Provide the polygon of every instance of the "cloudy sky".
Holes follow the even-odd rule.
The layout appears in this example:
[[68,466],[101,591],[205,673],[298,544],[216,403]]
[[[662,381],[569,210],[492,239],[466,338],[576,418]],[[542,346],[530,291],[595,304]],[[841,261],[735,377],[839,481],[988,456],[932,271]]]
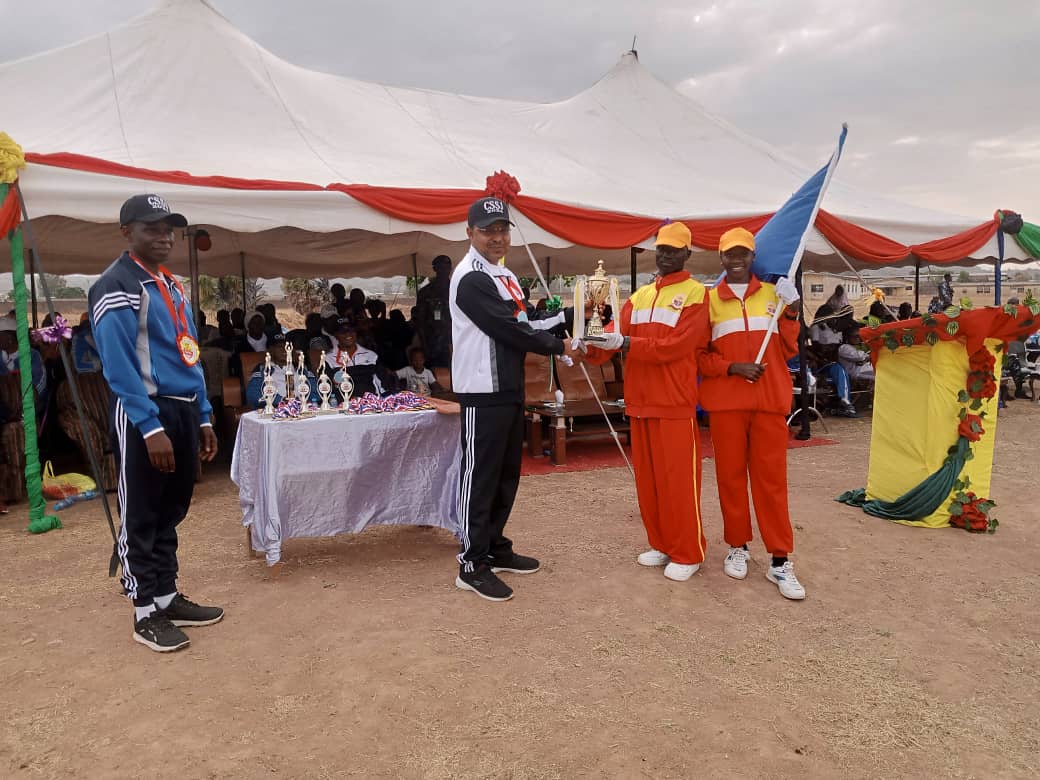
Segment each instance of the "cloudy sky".
[[[1040,58],[1036,54],[1040,1],[1013,0],[991,5],[977,0],[757,0],[566,0],[487,3],[451,0],[209,0],[229,20],[278,56],[308,68],[390,84],[536,101],[559,101],[593,84],[631,45],[634,34],[642,65],[708,109],[815,166],[831,151],[805,139],[830,139],[841,120],[849,122],[852,136],[840,174],[844,180],[911,203],[986,218],[998,207],[1013,208],[1040,222],[1036,182],[1040,174]],[[5,9],[0,36],[0,58],[13,59],[53,48],[105,30],[149,7],[147,0],[0,0]]]

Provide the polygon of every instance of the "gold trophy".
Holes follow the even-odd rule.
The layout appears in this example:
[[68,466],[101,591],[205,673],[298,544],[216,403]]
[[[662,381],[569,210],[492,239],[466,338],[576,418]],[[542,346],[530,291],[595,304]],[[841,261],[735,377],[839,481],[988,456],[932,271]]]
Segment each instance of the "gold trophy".
[[[574,334],[593,341],[603,337],[604,331],[600,310],[604,304],[609,303],[612,309],[612,316],[617,317],[620,313],[620,302],[619,283],[617,277],[608,277],[605,272],[603,261],[599,260],[594,274],[590,276],[578,276],[575,284],[574,301]],[[587,324],[585,322],[585,305],[592,303],[592,313]]]

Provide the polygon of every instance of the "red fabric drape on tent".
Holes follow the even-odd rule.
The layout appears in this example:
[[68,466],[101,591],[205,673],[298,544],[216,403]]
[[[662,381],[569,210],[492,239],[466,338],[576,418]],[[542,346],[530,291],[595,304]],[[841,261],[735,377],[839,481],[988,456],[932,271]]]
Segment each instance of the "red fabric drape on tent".
[[995,235],[999,221],[993,219],[976,227],[951,236],[916,245],[907,246],[841,219],[822,210],[817,215],[815,226],[837,249],[861,261],[880,264],[902,260],[912,253],[923,260],[935,263],[948,263],[963,259],[986,244]]
[[25,158],[26,162],[121,177],[140,179],[178,184],[244,190],[320,191],[326,188],[319,185],[300,182],[250,179],[218,176],[196,176],[183,171],[161,171],[125,165],[90,156],[68,153],[43,154],[27,152]]
[[[180,184],[245,190],[319,191],[328,190],[341,192],[380,212],[402,220],[425,224],[451,224],[465,221],[468,207],[474,199],[485,194],[484,190],[383,187],[360,184],[332,184],[324,186],[302,182],[246,179],[218,176],[197,176],[181,171],[160,171],[129,166],[92,157],[68,153],[41,154],[26,153],[27,162],[122,177]],[[664,219],[573,206],[525,195],[508,198],[512,206],[542,228],[573,243],[598,249],[619,249],[635,246],[655,234]],[[985,245],[998,230],[998,222],[995,218],[960,233],[921,244],[907,246],[820,209],[815,224],[818,230],[838,249],[859,261],[878,265],[900,261],[913,254],[925,261],[940,264],[961,260]],[[693,245],[706,250],[715,250],[722,232],[741,225],[756,233],[768,221],[771,213],[719,219],[683,220],[691,230]]]
[[20,204],[15,187],[12,185],[8,189],[5,199],[0,204],[0,238],[5,237],[18,225],[21,215],[21,211]]

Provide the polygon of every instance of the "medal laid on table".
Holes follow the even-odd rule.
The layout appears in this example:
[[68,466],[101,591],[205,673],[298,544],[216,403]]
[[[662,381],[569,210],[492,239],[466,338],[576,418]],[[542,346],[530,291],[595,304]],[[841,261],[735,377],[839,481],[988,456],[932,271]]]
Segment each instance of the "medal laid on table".
[[[129,255],[141,269],[145,271],[155,283],[171,316],[176,330],[175,342],[182,362],[189,367],[195,366],[200,358],[200,350],[197,340],[189,333],[188,322],[185,312],[185,304],[186,296],[182,285],[165,267],[159,266],[159,275],[153,274],[135,255]],[[180,307],[174,305],[173,299],[166,281],[167,276],[176,288],[180,296]]]

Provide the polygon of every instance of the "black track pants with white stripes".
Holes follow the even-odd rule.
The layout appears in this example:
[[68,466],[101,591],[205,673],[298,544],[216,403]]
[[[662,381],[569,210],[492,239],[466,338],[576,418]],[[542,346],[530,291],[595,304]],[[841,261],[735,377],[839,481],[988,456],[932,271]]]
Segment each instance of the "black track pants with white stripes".
[[129,420],[120,401],[115,398],[112,419],[115,455],[119,469],[118,498],[121,526],[117,545],[122,567],[122,580],[125,592],[137,606],[147,606],[157,596],[175,592],[177,569],[177,526],[187,513],[191,500],[197,471],[200,417],[197,403],[159,397],[151,399],[158,405],[160,421],[173,446],[176,465],[174,473],[161,473],[151,465],[143,436]]
[[524,417],[522,403],[479,407],[463,406],[461,416],[461,435],[462,453],[458,510],[463,533],[462,550],[458,557],[462,570],[469,571],[491,557],[508,556],[512,550],[512,543],[503,533],[516,495],[520,475],[524,430]]

